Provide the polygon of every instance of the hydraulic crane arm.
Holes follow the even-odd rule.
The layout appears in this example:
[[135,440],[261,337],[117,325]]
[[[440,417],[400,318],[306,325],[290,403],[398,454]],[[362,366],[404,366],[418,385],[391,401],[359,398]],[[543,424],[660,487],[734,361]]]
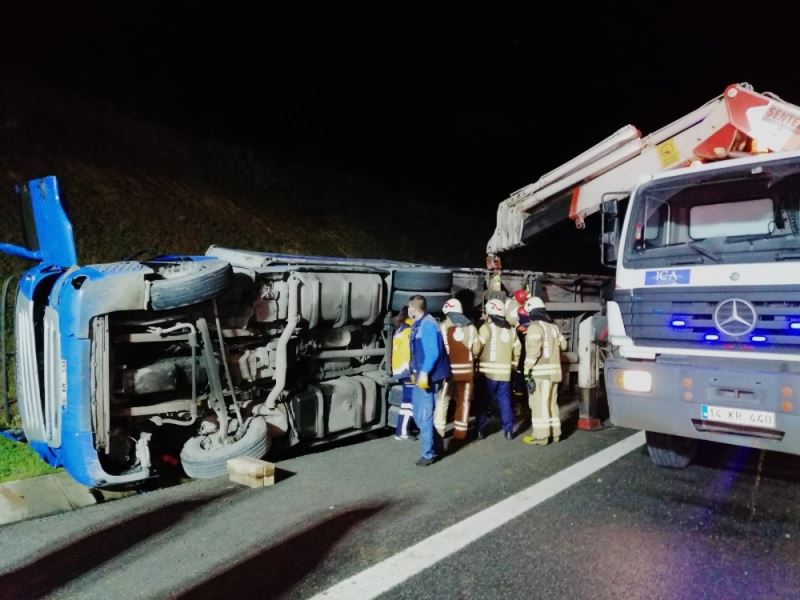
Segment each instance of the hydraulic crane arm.
[[515,192],[499,205],[495,232],[487,245],[487,252],[491,258],[500,253],[523,245],[537,234],[569,218],[581,229],[584,225],[584,218],[598,211],[604,199],[610,195],[628,194],[639,183],[655,173],[699,163],[751,154],[800,149],[800,107],[787,103],[771,93],[756,93],[749,84],[743,83],[729,86],[723,94],[667,126],[645,137],[633,125],[628,125],[597,145],[543,176],[538,181]]

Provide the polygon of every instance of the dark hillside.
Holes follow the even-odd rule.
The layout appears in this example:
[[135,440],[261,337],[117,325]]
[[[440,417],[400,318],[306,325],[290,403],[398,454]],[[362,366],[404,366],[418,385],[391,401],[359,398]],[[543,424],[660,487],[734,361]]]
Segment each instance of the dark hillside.
[[[493,223],[470,222],[469,215],[446,214],[426,202],[426,190],[414,198],[393,190],[392,186],[357,174],[304,165],[280,156],[271,156],[179,132],[123,114],[109,105],[62,92],[8,82],[0,90],[0,206],[4,214],[0,222],[0,239],[19,242],[19,223],[12,192],[14,184],[39,176],[56,174],[74,226],[81,264],[116,260],[144,249],[148,255],[163,252],[202,253],[211,244],[290,253],[392,258],[437,263],[479,265]],[[457,220],[461,235],[442,234],[452,218]],[[0,272],[25,266],[1,258]]]

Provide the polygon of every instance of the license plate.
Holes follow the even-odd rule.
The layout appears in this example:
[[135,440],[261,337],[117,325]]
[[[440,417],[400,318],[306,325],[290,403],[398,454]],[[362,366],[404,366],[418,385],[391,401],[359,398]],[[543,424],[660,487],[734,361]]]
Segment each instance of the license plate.
[[776,428],[776,418],[774,412],[752,410],[739,408],[722,407],[702,404],[701,407],[701,418],[704,420],[743,425],[766,428]]

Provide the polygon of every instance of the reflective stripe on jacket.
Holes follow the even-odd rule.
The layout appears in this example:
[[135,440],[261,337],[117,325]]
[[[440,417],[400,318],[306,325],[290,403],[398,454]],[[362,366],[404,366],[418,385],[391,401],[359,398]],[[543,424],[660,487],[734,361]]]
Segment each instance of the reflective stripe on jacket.
[[510,381],[513,367],[517,364],[521,350],[521,344],[516,335],[515,330],[510,327],[500,327],[491,321],[482,325],[479,331],[479,339],[483,346],[479,363],[479,371],[488,378],[497,381]]
[[526,376],[530,375],[535,379],[543,379],[555,382],[562,381],[561,356],[561,351],[566,349],[566,341],[556,325],[539,320],[529,323],[526,335],[526,356],[524,367]]

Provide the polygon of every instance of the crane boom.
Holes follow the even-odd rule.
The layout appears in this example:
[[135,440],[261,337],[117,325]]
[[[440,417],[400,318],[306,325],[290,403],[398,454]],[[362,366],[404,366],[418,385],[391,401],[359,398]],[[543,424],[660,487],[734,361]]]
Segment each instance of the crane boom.
[[611,194],[628,194],[636,185],[655,173],[680,167],[752,154],[800,149],[800,107],[786,102],[771,93],[756,93],[748,83],[729,85],[723,94],[661,129],[644,137],[634,125],[624,127],[600,143],[543,176],[537,181],[513,193],[498,206],[496,229],[487,245],[487,254],[494,259],[498,253],[522,246],[537,234],[566,219],[572,219],[578,228],[582,228],[586,217],[599,211],[604,198]]

